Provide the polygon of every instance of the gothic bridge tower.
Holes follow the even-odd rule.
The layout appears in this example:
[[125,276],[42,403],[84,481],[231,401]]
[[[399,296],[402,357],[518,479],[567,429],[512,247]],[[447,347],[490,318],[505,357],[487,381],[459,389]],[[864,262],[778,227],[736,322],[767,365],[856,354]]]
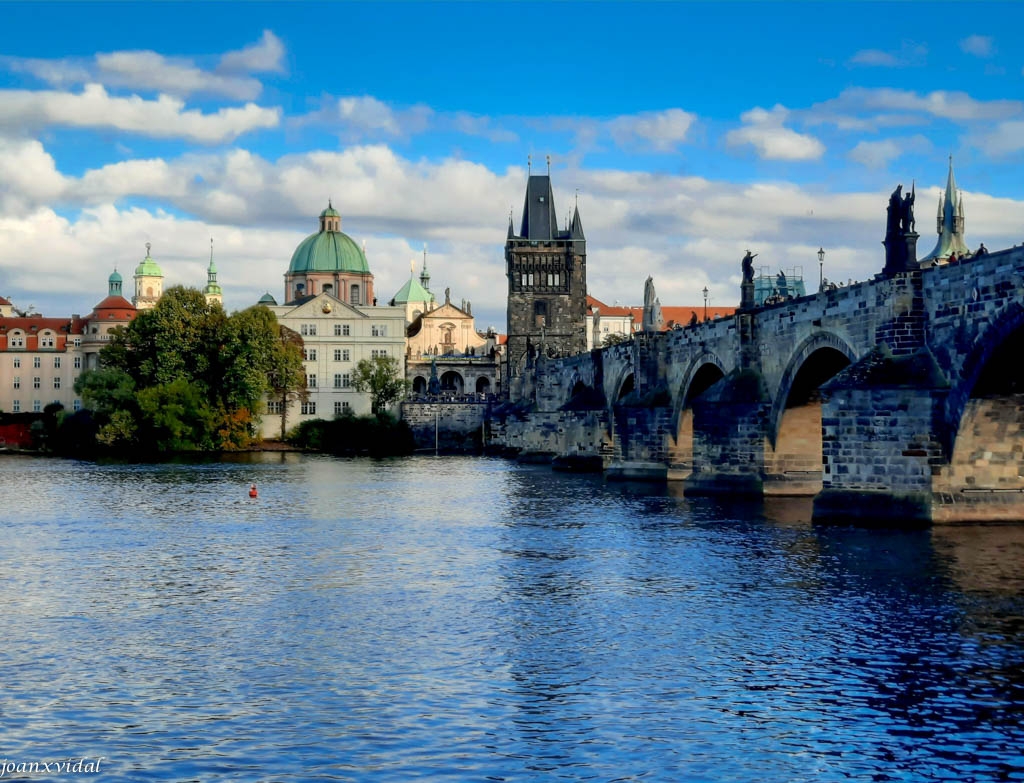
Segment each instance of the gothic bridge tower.
[[577,204],[571,220],[563,230],[559,230],[549,175],[529,175],[520,230],[516,235],[510,214],[505,253],[508,283],[507,306],[507,387],[513,400],[523,395],[522,376],[527,363],[539,355],[550,357],[568,356],[586,351],[586,242]]

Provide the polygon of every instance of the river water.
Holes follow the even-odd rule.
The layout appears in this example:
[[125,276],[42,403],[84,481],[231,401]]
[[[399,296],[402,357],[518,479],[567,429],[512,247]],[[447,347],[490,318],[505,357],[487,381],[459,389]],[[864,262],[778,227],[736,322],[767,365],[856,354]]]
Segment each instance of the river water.
[[[3,639],[0,649],[0,757],[9,763],[102,757],[100,774],[63,777],[110,780],[369,781],[839,781],[1024,780],[1024,526],[969,526],[905,532],[812,526],[806,502],[735,505],[679,497],[673,490],[606,484],[599,477],[564,476],[498,459],[433,457],[378,461],[272,454],[202,465],[106,465],[17,457],[0,457],[3,524],[0,570]],[[260,485],[258,500],[246,496],[251,480]]]

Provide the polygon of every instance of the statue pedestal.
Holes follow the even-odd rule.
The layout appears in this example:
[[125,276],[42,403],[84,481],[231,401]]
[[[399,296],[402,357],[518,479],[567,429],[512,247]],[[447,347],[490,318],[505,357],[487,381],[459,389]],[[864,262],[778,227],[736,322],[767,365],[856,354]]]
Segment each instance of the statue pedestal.
[[907,269],[917,269],[919,265],[917,260],[916,247],[919,236],[917,232],[912,231],[904,234],[903,238],[905,242],[905,264]]
[[747,310],[754,309],[755,303],[754,285],[753,281],[741,283],[741,295],[740,310]]

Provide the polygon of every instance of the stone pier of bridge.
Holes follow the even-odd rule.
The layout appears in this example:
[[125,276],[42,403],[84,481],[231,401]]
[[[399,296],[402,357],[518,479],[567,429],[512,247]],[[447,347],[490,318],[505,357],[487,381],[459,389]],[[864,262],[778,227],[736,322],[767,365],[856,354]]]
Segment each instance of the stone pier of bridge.
[[741,308],[734,316],[665,332],[639,333],[628,342],[563,359],[535,358],[527,369],[524,396],[501,408],[492,424],[493,439],[529,458],[548,460],[565,469],[601,469],[611,478],[682,481],[687,494],[814,495],[815,517],[822,520],[893,521],[911,524],[1024,518],[1024,247],[970,257],[959,264],[914,269],[768,306]]

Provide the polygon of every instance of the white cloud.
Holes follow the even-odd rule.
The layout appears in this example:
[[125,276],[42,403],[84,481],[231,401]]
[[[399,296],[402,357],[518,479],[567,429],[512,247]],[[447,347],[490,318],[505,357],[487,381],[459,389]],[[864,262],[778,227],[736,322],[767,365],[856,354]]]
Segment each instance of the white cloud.
[[22,215],[34,209],[36,205],[59,197],[68,184],[66,178],[58,172],[53,158],[38,140],[13,140],[0,137],[0,214]]
[[730,131],[726,136],[726,145],[731,146],[753,145],[762,159],[800,161],[821,159],[826,147],[816,138],[807,134],[801,134],[783,125],[790,112],[784,107],[777,105],[770,111],[758,107],[742,114],[741,119],[746,126]]
[[264,30],[260,41],[242,49],[225,53],[221,58],[218,70],[226,72],[257,73],[269,72],[276,73],[283,73],[285,69],[283,62],[285,51],[284,46],[280,39],[269,30]]
[[873,88],[853,87],[845,90],[835,98],[814,104],[809,109],[792,111],[791,115],[809,125],[832,124],[843,131],[858,130],[874,131],[881,128],[925,124],[934,118],[960,123],[968,123],[1007,119],[1024,114],[1024,102],[1017,100],[978,100],[963,92],[936,91],[920,94],[913,91],[893,88]]
[[673,108],[656,112],[647,112],[631,115],[622,115],[608,122],[607,126],[613,139],[619,147],[628,147],[638,142],[660,152],[672,152],[685,141],[688,132],[696,119],[695,115],[678,108]]
[[195,109],[185,109],[183,100],[161,94],[155,101],[138,97],[112,97],[101,85],[89,84],[79,93],[52,91],[0,90],[0,127],[18,131],[34,130],[51,126],[86,128],[109,128],[156,138],[181,138],[203,143],[216,143],[230,141],[252,130],[277,127],[280,119],[280,108],[265,108],[249,103],[242,107],[221,108],[215,113],[204,113]]
[[238,100],[253,100],[262,92],[262,84],[254,78],[223,75],[202,70],[187,60],[169,58],[152,51],[121,51],[96,55],[97,72],[95,80],[109,87],[122,87],[146,91],[154,91],[179,96],[186,96],[199,93],[221,95]]
[[998,123],[993,126],[969,135],[966,140],[973,146],[994,157],[1000,157],[1024,150],[1024,120],[1012,120]]
[[874,49],[860,50],[852,56],[849,61],[850,64],[884,67],[897,67],[900,63],[899,58],[892,53]]
[[959,45],[962,51],[968,54],[983,58],[988,58],[994,55],[995,51],[994,41],[992,37],[974,34],[960,40]]
[[64,88],[95,83],[106,87],[158,92],[183,97],[195,94],[218,95],[237,100],[254,100],[262,91],[262,83],[248,74],[283,71],[284,45],[271,31],[265,30],[260,41],[245,48],[222,55],[215,71],[201,67],[193,58],[169,57],[151,50],[126,50],[97,54],[92,58],[69,58],[53,59],[6,57],[0,59],[0,65],[14,72],[30,74],[54,87]]
[[876,141],[861,141],[847,154],[850,159],[869,168],[881,169],[887,167],[889,163],[905,154],[912,152],[928,152],[931,148],[931,144],[927,138],[921,135],[916,135],[911,137],[887,139]]
[[928,46],[910,41],[903,41],[898,51],[886,51],[875,49],[867,49],[856,52],[848,61],[848,65],[853,66],[884,67],[897,67],[922,66],[927,62]]

